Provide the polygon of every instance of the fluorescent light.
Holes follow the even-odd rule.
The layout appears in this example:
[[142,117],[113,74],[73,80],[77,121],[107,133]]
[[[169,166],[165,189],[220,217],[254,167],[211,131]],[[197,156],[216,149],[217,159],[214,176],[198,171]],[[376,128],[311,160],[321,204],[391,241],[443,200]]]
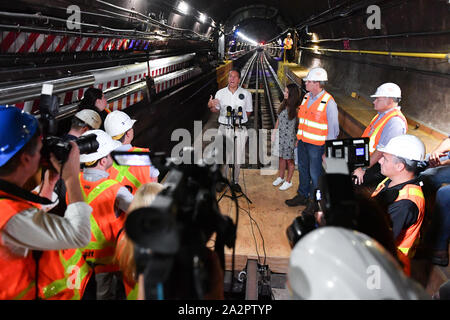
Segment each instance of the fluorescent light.
[[207,16],[205,14],[201,13],[200,13],[199,17],[199,21],[203,23],[205,23],[207,18]]
[[183,1],[181,1],[178,5],[178,10],[185,14],[187,14],[187,13],[189,9],[189,7],[187,3]]
[[245,41],[253,45],[258,45],[258,43],[254,40],[241,33],[240,31],[237,31],[236,34]]

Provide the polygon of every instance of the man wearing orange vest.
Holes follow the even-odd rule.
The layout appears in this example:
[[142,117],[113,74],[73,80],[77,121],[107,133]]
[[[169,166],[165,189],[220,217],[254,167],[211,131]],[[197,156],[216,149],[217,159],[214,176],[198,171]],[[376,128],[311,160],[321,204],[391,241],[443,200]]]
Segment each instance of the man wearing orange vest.
[[421,186],[423,184],[416,177],[415,173],[418,161],[423,161],[425,153],[425,147],[422,141],[418,138],[412,135],[401,135],[391,139],[384,148],[378,147],[378,151],[382,153],[379,161],[381,168],[381,173],[387,178],[380,183],[375,191],[372,195],[381,204],[387,206],[387,210],[392,222],[392,229],[397,248],[404,254],[410,258],[414,255],[416,243],[419,239],[421,226],[424,218],[425,210],[425,201]]
[[292,48],[293,44],[293,40],[291,37],[291,33],[288,33],[286,38],[285,38],[283,42],[283,46],[285,53],[285,60],[287,59],[288,62],[292,62],[292,52],[293,52]]
[[[144,152],[149,152],[149,149],[133,147],[131,143],[134,137],[134,131],[133,126],[136,121],[131,119],[125,112],[119,111],[113,111],[105,118],[105,130],[113,139],[119,141],[122,145],[115,151]],[[112,167],[107,170],[110,175],[110,178],[118,181],[122,184],[128,187],[130,191],[134,194],[139,187],[143,184],[151,182],[157,182],[159,172],[154,166],[123,166],[119,165],[114,162]]]
[[[88,245],[90,237],[90,219],[92,208],[83,201],[78,175],[79,171],[79,150],[75,142],[71,142],[72,147],[61,174],[67,188],[68,205],[63,218],[42,210],[43,199],[23,189],[24,184],[35,174],[39,167],[42,145],[40,129],[36,118],[14,107],[0,106],[0,204],[1,208],[0,219],[0,300],[46,298],[59,294],[64,294],[66,298],[77,298],[76,290],[80,290],[80,276],[78,272],[84,263],[82,257],[67,250]],[[59,174],[46,172],[40,193],[42,197],[50,198]],[[46,265],[46,257],[54,252],[56,257],[60,257],[62,261],[54,260],[52,265]],[[50,161],[57,170],[62,169],[60,164],[52,155]],[[41,257],[36,256],[33,250],[45,251]],[[40,277],[45,269],[47,277]],[[74,281],[67,281],[68,273]],[[66,262],[65,265],[57,262]]]
[[[365,169],[361,168],[354,170],[353,174],[357,179],[356,183],[361,184],[365,183],[366,185],[373,181],[380,182],[379,167],[378,162],[381,157],[381,152],[377,151],[378,146],[385,147],[392,138],[406,133],[407,129],[407,120],[400,110],[399,104],[401,97],[401,91],[399,86],[393,83],[385,83],[377,88],[376,93],[370,96],[376,99],[373,102],[377,114],[363,133],[362,137],[370,137],[369,143],[370,163],[369,167]],[[370,168],[367,172],[365,171]]]
[[304,212],[313,214],[314,203],[313,198],[314,190],[318,187],[318,183],[322,170],[322,162],[325,150],[325,141],[336,139],[339,133],[338,112],[336,103],[331,95],[322,88],[328,80],[327,73],[323,68],[316,67],[310,70],[304,79],[307,92],[304,97],[298,111],[298,116],[299,122],[297,134],[297,148],[299,179],[300,183],[295,197],[284,202],[289,206],[295,206],[308,204],[307,208]]
[[113,161],[110,153],[121,145],[118,141],[113,140],[107,133],[101,130],[90,130],[81,135],[95,134],[99,147],[96,152],[80,155],[80,162],[85,166],[80,176],[80,181],[84,199],[93,209],[91,220],[91,228],[92,234],[91,241],[86,247],[82,248],[83,255],[95,272],[95,278],[90,281],[87,299],[109,300],[118,298],[115,284],[121,283],[118,267],[113,264],[113,260],[116,239],[120,230],[124,225],[126,212],[133,198],[127,188],[115,180],[111,179],[107,171],[112,165]]

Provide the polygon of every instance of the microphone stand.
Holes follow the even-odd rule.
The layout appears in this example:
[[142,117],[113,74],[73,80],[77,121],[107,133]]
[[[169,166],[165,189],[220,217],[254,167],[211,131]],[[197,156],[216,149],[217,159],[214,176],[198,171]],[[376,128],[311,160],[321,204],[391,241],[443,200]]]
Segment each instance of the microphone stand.
[[[231,192],[231,196],[227,195],[226,191],[222,194],[218,200],[218,203],[224,196],[236,201],[238,198],[243,197],[250,203],[252,203],[252,202],[248,197],[242,190],[235,180],[235,167],[237,164],[237,158],[236,160],[237,155],[236,148],[237,150],[236,137],[236,119],[238,119],[238,126],[240,130],[241,128],[241,123],[242,115],[236,115],[233,109],[229,118],[228,116],[228,124],[231,120],[231,123],[228,128],[232,128],[233,130],[233,162],[231,175],[232,175],[231,181],[231,185],[238,185],[240,190],[238,195],[237,195],[233,192]],[[227,189],[231,187],[227,185]]]

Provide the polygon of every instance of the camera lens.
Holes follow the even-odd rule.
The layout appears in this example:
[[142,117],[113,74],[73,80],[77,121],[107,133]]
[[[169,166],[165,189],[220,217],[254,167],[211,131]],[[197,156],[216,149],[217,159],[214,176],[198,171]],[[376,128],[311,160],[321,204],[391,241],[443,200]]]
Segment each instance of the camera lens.
[[99,146],[99,144],[97,140],[96,139],[96,135],[94,134],[88,134],[90,135],[83,136],[77,139],[76,142],[79,148],[80,152],[80,154],[87,154],[91,153],[96,152]]

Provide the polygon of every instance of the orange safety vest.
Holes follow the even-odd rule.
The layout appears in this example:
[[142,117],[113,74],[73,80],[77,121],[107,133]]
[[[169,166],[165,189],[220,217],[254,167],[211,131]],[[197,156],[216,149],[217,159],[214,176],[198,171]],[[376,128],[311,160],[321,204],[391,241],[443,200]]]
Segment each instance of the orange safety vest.
[[297,139],[312,144],[320,146],[324,145],[328,132],[328,125],[326,109],[330,100],[334,100],[332,96],[327,92],[325,91],[323,95],[315,100],[309,108],[307,108],[308,102],[310,98],[310,94],[306,94],[303,99],[302,103],[299,108],[298,114],[299,122],[297,134]]
[[80,300],[84,293],[88,281],[92,273],[91,269],[85,260],[80,249],[71,249],[44,251],[39,261],[39,276],[38,283],[40,299],[51,300]]
[[[396,240],[396,245],[399,250],[404,254],[410,258],[414,256],[415,251],[415,247],[420,237],[420,229],[424,218],[425,208],[425,199],[421,187],[417,185],[413,184],[406,184],[399,192],[398,198],[394,201],[398,201],[406,199],[414,202],[419,210],[419,214],[416,222],[406,230],[402,230],[398,236]],[[371,197],[375,197],[380,191],[384,189],[386,181],[390,178],[386,178],[378,185]]]
[[115,248],[115,240],[121,228],[123,229],[126,217],[123,213],[117,218],[114,211],[114,205],[117,194],[122,185],[117,181],[110,179],[103,179],[93,182],[85,180],[82,173],[80,173],[80,182],[84,199],[86,203],[90,205],[93,209],[90,220],[91,224],[91,242],[85,247],[81,249],[84,257],[90,264],[95,266],[95,273],[101,273],[118,271],[118,267],[113,264],[113,260]]
[[284,47],[286,50],[290,50],[291,49],[293,44],[293,40],[288,38],[285,38],[284,41]]
[[34,259],[30,250],[26,257],[20,257],[13,254],[1,241],[1,233],[9,220],[16,214],[33,207],[39,207],[37,205],[4,192],[0,190],[0,205],[1,209],[0,218],[0,300],[30,300],[35,299],[36,295],[35,273],[36,269],[36,264]]
[[375,124],[379,117],[379,113],[374,117],[369,125],[365,130],[362,135],[362,137],[370,137],[369,144],[369,151],[371,155],[375,151],[380,139],[383,130],[386,125],[391,118],[395,117],[399,117],[404,121],[406,130],[408,127],[406,118],[398,108],[395,108],[386,114],[385,114],[383,118]]
[[[151,178],[150,175],[151,170],[151,166],[123,166],[116,164],[114,161],[112,166],[106,171],[110,174],[110,179],[113,179],[119,182],[123,185],[129,187],[131,193],[134,195],[140,186],[146,183],[152,182],[156,182],[158,180],[155,178]],[[132,147],[128,152],[149,152],[149,149],[143,148]]]

